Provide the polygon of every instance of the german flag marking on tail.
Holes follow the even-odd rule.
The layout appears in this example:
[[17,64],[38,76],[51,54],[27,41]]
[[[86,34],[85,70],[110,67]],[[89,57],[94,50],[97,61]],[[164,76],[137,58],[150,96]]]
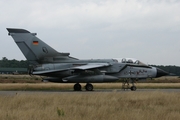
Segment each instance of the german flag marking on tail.
[[33,41],[33,45],[38,45],[38,41]]

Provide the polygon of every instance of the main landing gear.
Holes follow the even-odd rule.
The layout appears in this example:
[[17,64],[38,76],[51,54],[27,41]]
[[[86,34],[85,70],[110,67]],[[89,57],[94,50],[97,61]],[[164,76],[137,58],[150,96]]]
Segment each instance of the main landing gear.
[[74,91],[81,91],[81,85],[78,83],[77,82],[74,86]]
[[[86,91],[93,91],[93,85],[89,83],[87,83],[85,87]],[[81,87],[82,88],[80,84],[78,83],[77,82],[74,86],[74,91],[81,91]]]
[[124,79],[122,85],[122,89],[125,90],[130,89],[132,91],[136,91],[137,88],[136,87],[134,83],[136,80],[135,79],[131,79],[132,86],[130,88],[130,82],[129,81],[131,80],[127,79]]

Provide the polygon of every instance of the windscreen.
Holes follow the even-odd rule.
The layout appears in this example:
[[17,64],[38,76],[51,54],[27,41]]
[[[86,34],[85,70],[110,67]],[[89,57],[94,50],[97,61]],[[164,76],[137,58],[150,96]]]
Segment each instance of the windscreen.
[[128,63],[140,65],[147,65],[139,60],[132,58],[113,58],[115,59],[119,62],[124,63]]

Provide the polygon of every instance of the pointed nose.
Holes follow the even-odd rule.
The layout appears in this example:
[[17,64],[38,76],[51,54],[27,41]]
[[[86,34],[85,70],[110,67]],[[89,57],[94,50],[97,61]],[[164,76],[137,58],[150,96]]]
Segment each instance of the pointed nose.
[[156,67],[157,71],[156,77],[159,77],[169,75],[169,73],[161,69],[157,68]]

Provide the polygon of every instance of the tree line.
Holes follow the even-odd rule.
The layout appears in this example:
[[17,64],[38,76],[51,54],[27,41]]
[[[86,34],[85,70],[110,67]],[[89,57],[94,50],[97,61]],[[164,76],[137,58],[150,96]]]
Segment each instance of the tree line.
[[14,59],[13,60],[9,60],[5,57],[3,57],[0,61],[0,67],[3,68],[28,68],[29,66],[29,64],[27,60],[23,60],[19,61]]
[[[0,67],[3,68],[28,68],[29,66],[29,64],[27,60],[20,60],[20,61],[13,59],[14,60],[9,60],[5,57],[3,57],[0,61]],[[156,67],[157,67],[161,69],[170,73],[172,73],[178,76],[180,76],[180,67],[178,66],[170,66],[156,65],[150,65]]]

